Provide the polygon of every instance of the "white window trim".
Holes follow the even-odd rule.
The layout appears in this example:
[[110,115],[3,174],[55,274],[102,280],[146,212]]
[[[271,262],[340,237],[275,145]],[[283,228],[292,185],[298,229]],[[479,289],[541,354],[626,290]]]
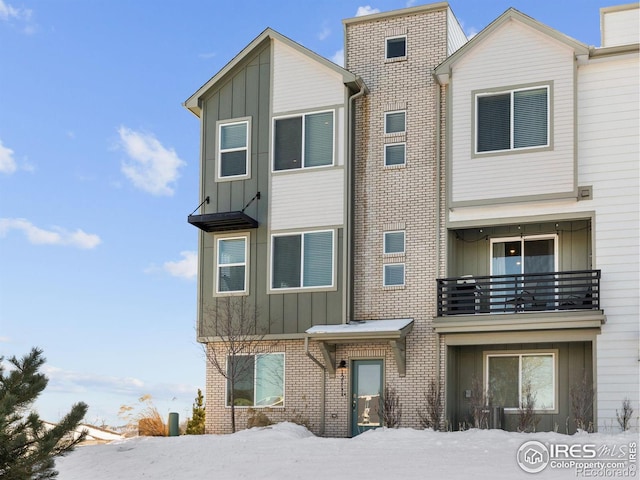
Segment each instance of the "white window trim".
[[[408,47],[407,34],[391,36],[385,37],[385,60],[392,61],[400,59],[406,59],[408,51]],[[389,40],[393,40],[403,38],[405,41],[405,56],[389,57],[388,50]]]
[[[483,378],[484,376],[483,387],[485,392],[489,392],[489,358],[494,357],[519,357],[518,378],[519,403],[522,405],[522,356],[551,356],[553,365],[552,371],[553,373],[553,404],[552,408],[543,409],[535,408],[534,411],[542,414],[559,414],[559,409],[558,360],[559,349],[550,349],[548,350],[515,350],[489,351],[483,352],[484,357],[483,366]],[[503,410],[508,413],[517,413],[518,407],[507,407]]]
[[[257,357],[263,355],[282,355],[283,359],[282,383],[283,389],[283,396],[282,405],[278,406],[259,405],[255,405],[255,395],[257,375],[254,362],[254,405],[250,406],[243,406],[235,405],[236,409],[262,408],[275,409],[281,409],[286,407],[286,356],[285,352],[262,352],[264,353],[244,354],[239,354],[235,356],[250,356]],[[225,408],[232,408],[228,403],[229,393],[229,380],[225,378],[225,390],[224,394],[225,404]],[[231,356],[227,354],[225,367],[225,371],[228,371],[228,363]]]
[[[383,287],[389,287],[391,288],[396,287],[396,288],[400,287],[404,287],[406,283],[406,266],[404,262],[398,262],[394,263],[387,263],[383,264],[383,270],[382,274],[383,278]],[[401,284],[387,284],[386,271],[386,266],[397,266],[400,265],[403,267],[403,276]]]
[[[396,110],[392,111],[384,112],[384,131],[385,135],[399,135],[406,134],[407,126],[407,119],[406,110]],[[387,132],[387,116],[393,114],[397,114],[399,113],[403,113],[404,115],[404,130],[396,132]]]
[[[240,233],[235,232],[231,234],[215,235],[214,262],[214,289],[213,293],[214,297],[241,296],[249,294],[248,281],[249,283],[249,268],[250,234],[249,232],[238,234]],[[244,290],[232,291],[220,291],[219,286],[219,268],[222,266],[239,266],[244,264],[245,268]],[[233,240],[236,239],[245,239],[245,263],[219,264],[219,258],[220,242],[226,240]]]
[[[547,148],[551,146],[551,90],[549,84],[519,88],[507,89],[499,91],[476,93],[474,100],[475,116],[474,127],[475,131],[474,142],[474,154],[481,156],[507,152],[516,152]],[[546,89],[547,93],[547,143],[544,145],[538,145],[527,147],[514,147],[514,93],[529,90],[537,90],[540,89]],[[479,113],[478,102],[478,98],[493,96],[502,95],[505,94],[510,94],[510,149],[483,151],[478,151],[478,129],[479,121],[478,117]]]
[[[490,275],[494,275],[493,268],[493,254],[494,244],[497,243],[511,242],[520,241],[521,245],[521,255],[524,256],[524,242],[531,240],[535,240],[554,239],[554,271],[557,272],[559,268],[559,260],[558,256],[559,247],[558,243],[559,238],[558,234],[541,234],[539,235],[528,235],[509,237],[502,237],[490,238],[490,249],[489,253],[490,265]],[[527,273],[523,272],[524,266],[524,261],[521,264],[521,269],[520,273]]]
[[[406,230],[394,230],[392,231],[387,231],[383,232],[383,254],[387,256],[398,255],[404,255],[406,252]],[[403,233],[403,247],[402,251],[398,252],[387,252],[386,250],[387,238],[387,234],[392,234],[395,233]]]
[[[334,109],[328,109],[288,115],[274,116],[272,119],[272,135],[271,172],[277,174],[319,169],[334,167],[336,164],[336,113]],[[305,155],[305,117],[309,115],[321,114],[324,113],[331,113],[333,126],[332,137],[332,146],[331,150],[332,158],[330,164],[307,167]],[[300,168],[275,170],[275,149],[276,121],[289,118],[296,118],[302,116],[301,143],[301,148],[302,164]]]
[[[217,122],[216,139],[216,174],[215,178],[216,182],[220,182],[247,179],[251,177],[251,151],[250,147],[251,139],[251,117],[245,117],[247,118],[219,121]],[[242,151],[246,150],[246,156],[245,160],[246,164],[246,174],[227,176],[222,176],[221,172],[222,168],[221,154],[224,153],[238,151]],[[242,148],[224,149],[221,148],[221,131],[224,126],[229,126],[238,125],[240,124],[246,124],[246,147]]]
[[[406,142],[395,142],[393,143],[388,143],[384,144],[384,166],[390,168],[396,168],[404,166],[406,166],[407,162],[407,153]],[[387,147],[392,146],[396,146],[398,145],[403,145],[404,147],[404,156],[403,163],[397,164],[387,164]]]
[[[268,293],[284,293],[304,291],[320,291],[335,290],[336,286],[336,281],[335,277],[337,256],[336,253],[336,233],[335,229],[325,229],[321,230],[311,230],[276,233],[272,233],[270,237],[270,251]],[[304,234],[324,233],[331,232],[332,236],[332,251],[331,274],[331,285],[313,286],[306,287],[302,286],[304,277]],[[293,287],[273,288],[273,274],[274,244],[273,240],[275,237],[288,236],[297,236],[301,236],[300,269],[300,287]]]

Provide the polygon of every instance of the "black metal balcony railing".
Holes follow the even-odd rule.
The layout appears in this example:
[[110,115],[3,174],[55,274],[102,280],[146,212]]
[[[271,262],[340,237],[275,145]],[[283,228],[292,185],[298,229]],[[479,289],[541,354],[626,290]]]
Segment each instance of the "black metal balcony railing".
[[437,280],[438,316],[489,313],[513,313],[535,311],[590,310],[600,310],[599,298],[601,270],[584,270],[582,271],[555,272],[532,274],[480,276],[467,276],[441,279]]

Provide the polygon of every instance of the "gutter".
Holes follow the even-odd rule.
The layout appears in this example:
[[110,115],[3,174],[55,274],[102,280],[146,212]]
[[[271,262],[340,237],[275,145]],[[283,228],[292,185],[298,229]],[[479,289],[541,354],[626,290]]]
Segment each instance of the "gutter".
[[313,356],[309,350],[309,338],[305,337],[304,343],[305,347],[305,354],[317,365],[322,369],[322,386],[321,391],[320,432],[321,436],[324,436],[325,432],[325,423],[326,401],[326,368],[318,359]]

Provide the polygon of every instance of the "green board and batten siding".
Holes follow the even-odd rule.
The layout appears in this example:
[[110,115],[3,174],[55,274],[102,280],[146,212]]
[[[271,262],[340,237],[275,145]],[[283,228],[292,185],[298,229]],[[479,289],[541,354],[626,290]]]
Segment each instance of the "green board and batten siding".
[[[320,324],[333,324],[342,322],[342,301],[343,229],[338,229],[336,237],[336,274],[337,290],[325,292],[311,292],[276,294],[267,294],[269,277],[269,233],[268,229],[270,160],[269,149],[271,128],[270,107],[272,68],[272,44],[268,39],[226,74],[202,99],[202,110],[204,140],[201,178],[203,182],[203,198],[209,196],[212,202],[204,207],[203,213],[239,211],[260,191],[261,200],[255,200],[244,212],[259,222],[259,228],[250,231],[248,303],[255,310],[258,324],[262,327],[268,326],[263,332],[274,336],[300,334],[313,325]],[[217,139],[216,130],[218,121],[250,117],[251,125],[251,175],[249,179],[219,182],[215,181]],[[214,297],[215,260],[214,255],[215,248],[214,234],[202,232],[199,287],[200,305],[198,324],[199,337],[216,337],[212,322],[206,320],[215,310],[219,298]]]

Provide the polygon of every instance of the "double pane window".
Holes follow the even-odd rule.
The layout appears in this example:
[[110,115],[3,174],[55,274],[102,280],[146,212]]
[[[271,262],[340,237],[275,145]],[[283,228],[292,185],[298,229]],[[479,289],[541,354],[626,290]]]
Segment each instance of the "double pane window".
[[321,112],[319,113],[307,114],[299,116],[276,119],[274,123],[274,171],[333,165],[334,133],[334,126],[333,112]]
[[248,143],[249,121],[239,122],[219,125],[218,178],[224,178],[243,177],[248,175]]
[[479,153],[493,151],[501,151],[545,146],[549,145],[549,87],[517,90],[495,94],[480,95],[476,97],[477,105],[476,151]]
[[227,358],[227,405],[231,405],[233,395],[233,403],[237,406],[262,406],[267,407],[284,406],[284,354],[277,354],[239,355]]
[[320,231],[289,235],[277,235],[272,237],[272,289],[327,287],[333,286],[333,275],[334,235],[333,231]]
[[236,238],[219,238],[217,241],[217,270],[216,293],[246,292],[247,254],[247,237],[238,237]]
[[534,354],[499,354],[487,356],[487,387],[493,405],[509,408],[520,408],[531,398],[535,410],[553,410],[555,406],[555,355],[551,353]]

